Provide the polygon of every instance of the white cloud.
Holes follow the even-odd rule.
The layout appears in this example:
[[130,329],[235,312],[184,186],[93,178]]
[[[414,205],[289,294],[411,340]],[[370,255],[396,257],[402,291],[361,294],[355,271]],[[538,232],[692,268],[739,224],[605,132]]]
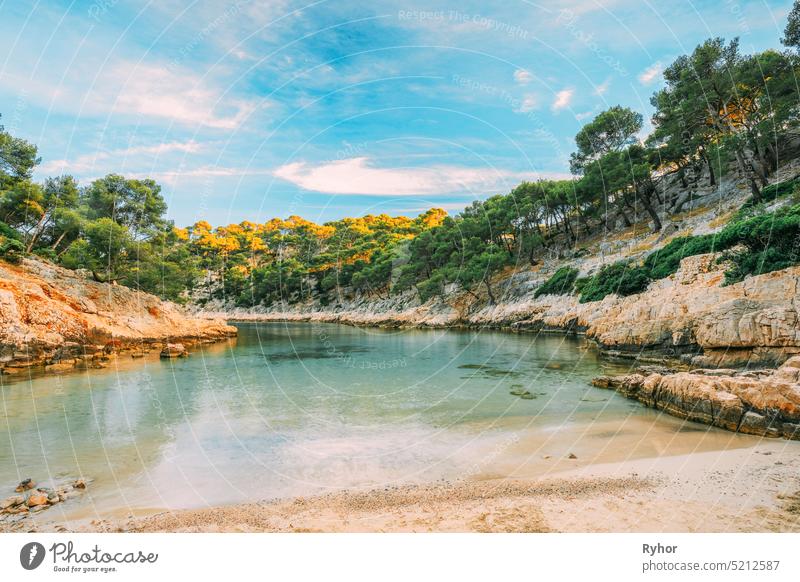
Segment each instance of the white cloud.
[[[133,114],[148,117],[160,117],[191,125],[202,125],[222,129],[236,129],[256,108],[255,102],[223,96],[223,92],[204,83],[194,75],[181,71],[173,71],[163,66],[141,64],[132,66],[124,63],[107,72],[105,82],[95,84],[96,89],[89,94],[90,99],[94,99],[99,106],[110,108],[113,113]],[[225,105],[224,111],[220,111],[220,103]]]
[[519,106],[515,111],[521,113],[526,113],[535,110],[538,106],[538,100],[535,94],[527,93],[529,94],[525,94]]
[[558,111],[565,108],[569,106],[573,98],[574,94],[574,89],[565,89],[556,93],[556,95],[551,107],[554,111]]
[[162,155],[171,152],[198,153],[202,148],[201,144],[192,139],[186,142],[176,142],[162,143],[153,145],[137,146],[115,151],[114,154],[127,156],[141,154],[147,154]]
[[649,85],[659,77],[663,70],[663,65],[659,62],[657,62],[652,65],[646,69],[638,76],[638,80],[645,85]]
[[521,85],[526,85],[530,83],[533,79],[533,75],[528,71],[523,69],[519,69],[514,72],[514,78],[517,83]]
[[40,71],[36,77],[24,75],[22,71],[2,72],[3,81],[14,81],[33,98],[56,110],[76,111],[82,116],[108,116],[110,124],[117,123],[116,116],[139,116],[143,122],[161,121],[194,127],[201,126],[219,129],[237,129],[254,112],[265,104],[263,100],[237,97],[236,92],[221,80],[214,80],[209,76],[202,76],[185,67],[160,63],[139,63],[122,59],[105,64],[93,59],[86,59],[70,67],[70,78],[84,81],[60,85],[49,81],[46,75],[55,76],[57,72]]
[[483,169],[441,165],[418,168],[374,168],[367,157],[357,157],[320,164],[316,166],[305,162],[295,162],[281,166],[272,172],[275,176],[308,190],[333,194],[393,196],[433,195],[467,191],[490,191],[499,188],[506,188],[522,179],[536,179],[533,173],[517,173],[493,169]]
[[580,112],[575,114],[575,119],[579,121],[580,121],[587,118],[592,116],[594,112],[595,111],[589,110],[591,111]]
[[90,154],[81,155],[72,161],[63,159],[46,162],[39,167],[38,171],[50,175],[64,172],[68,172],[79,176],[87,172],[94,172],[98,171],[97,162],[113,158],[115,165],[128,158],[142,155],[151,156],[159,156],[173,152],[194,153],[200,152],[202,148],[201,144],[193,140],[184,142],[174,142],[135,146],[122,149],[100,151]]
[[611,78],[609,77],[601,84],[596,86],[594,91],[597,96],[603,96],[608,90],[610,88]]

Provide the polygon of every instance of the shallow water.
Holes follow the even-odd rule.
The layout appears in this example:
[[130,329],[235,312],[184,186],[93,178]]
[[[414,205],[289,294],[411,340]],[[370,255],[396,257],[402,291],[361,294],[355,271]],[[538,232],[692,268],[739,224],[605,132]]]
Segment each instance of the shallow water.
[[[373,487],[447,479],[542,475],[561,467],[570,452],[579,458],[565,462],[579,464],[741,446],[751,442],[744,437],[671,418],[589,384],[594,375],[627,371],[627,367],[602,361],[588,342],[558,335],[531,335],[486,331],[365,329],[329,324],[267,323],[241,325],[238,340],[196,349],[189,359],[169,360],[120,358],[110,369],[3,382],[0,423],[0,498],[12,494],[15,483],[28,476],[43,484],[83,476],[94,480],[84,495],[39,514],[54,519],[120,516],[163,508],[185,508],[310,494],[351,487]],[[528,399],[510,394],[529,391]]]

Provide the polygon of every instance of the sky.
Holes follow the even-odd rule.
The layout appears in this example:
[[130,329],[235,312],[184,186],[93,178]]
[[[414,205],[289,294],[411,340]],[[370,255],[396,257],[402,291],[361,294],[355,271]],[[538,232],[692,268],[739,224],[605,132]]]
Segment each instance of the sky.
[[435,205],[454,213],[475,200],[509,192],[519,181],[568,177],[568,161],[577,131],[603,109],[620,103],[650,116],[649,98],[662,84],[662,69],[709,37],[739,38],[744,53],[778,47],[791,2],[764,0],[559,0],[530,1],[342,0],[52,1],[0,0],[0,122],[9,132],[37,144],[42,160],[34,178],[71,174],[84,184],[110,173],[157,180],[169,205],[169,217],[182,227],[203,219],[215,225],[299,215],[318,222],[381,212],[413,216]]

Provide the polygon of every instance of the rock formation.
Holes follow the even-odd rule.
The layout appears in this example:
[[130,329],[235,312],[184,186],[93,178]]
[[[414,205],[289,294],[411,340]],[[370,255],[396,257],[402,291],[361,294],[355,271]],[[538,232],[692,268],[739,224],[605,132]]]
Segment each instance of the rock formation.
[[593,385],[602,388],[610,388],[629,398],[635,399],[650,407],[665,411],[675,416],[739,432],[770,437],[782,437],[800,440],[800,356],[794,356],[773,372],[737,372],[733,370],[699,370],[664,374],[646,370],[640,373],[616,377],[603,376],[594,379]]
[[97,282],[72,271],[42,262],[25,259],[20,266],[0,262],[0,373],[9,374],[32,371],[56,372],[69,370],[77,366],[103,367],[105,361],[122,352],[129,352],[135,357],[176,340],[186,343],[211,342],[236,335],[236,328],[228,325],[223,320],[191,316],[178,306],[151,295],[120,286]]

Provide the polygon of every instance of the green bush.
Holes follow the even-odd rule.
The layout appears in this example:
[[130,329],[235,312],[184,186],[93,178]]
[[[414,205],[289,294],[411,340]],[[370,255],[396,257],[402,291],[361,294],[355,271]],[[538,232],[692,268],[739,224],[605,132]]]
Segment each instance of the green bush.
[[726,271],[724,284],[728,285],[741,281],[746,277],[752,275],[758,275],[787,268],[797,264],[796,260],[790,260],[779,249],[770,248],[754,252],[749,250],[736,253],[725,254],[724,258],[730,261],[733,265]]
[[580,284],[580,302],[583,303],[600,300],[610,294],[615,293],[621,296],[626,296],[644,292],[650,280],[644,267],[634,266],[626,262],[618,262],[603,267],[600,271]]
[[647,256],[643,266],[649,278],[653,280],[663,279],[676,272],[680,265],[680,261],[685,257],[714,252],[716,235],[704,235],[702,236],[691,236],[675,238],[668,244]]
[[571,293],[573,289],[579,273],[577,269],[565,266],[560,268],[545,282],[534,292],[534,297],[539,297],[543,295],[562,295]]
[[21,240],[20,232],[0,220],[0,242],[3,239],[8,239]]
[[20,263],[25,250],[24,245],[19,241],[15,239],[5,238],[0,243],[0,256],[9,263],[16,264]]
[[574,284],[574,290],[576,294],[581,295],[583,294],[587,286],[593,277],[590,276],[586,277],[581,277],[577,279]]
[[791,179],[764,187],[761,191],[761,199],[758,203],[751,197],[743,204],[732,220],[733,223],[738,222],[762,213],[765,205],[777,199],[791,194],[800,187],[800,176]]
[[719,233],[717,241],[720,250],[727,250],[737,246],[743,246],[744,250],[726,253],[725,258],[732,262],[732,266],[726,273],[726,284],[738,282],[750,275],[757,275],[783,269],[800,263],[800,205],[780,209],[773,213],[757,215],[728,225]]
[[761,197],[763,202],[770,202],[778,198],[791,194],[800,184],[800,176],[778,183],[769,185],[763,188],[761,192]]

